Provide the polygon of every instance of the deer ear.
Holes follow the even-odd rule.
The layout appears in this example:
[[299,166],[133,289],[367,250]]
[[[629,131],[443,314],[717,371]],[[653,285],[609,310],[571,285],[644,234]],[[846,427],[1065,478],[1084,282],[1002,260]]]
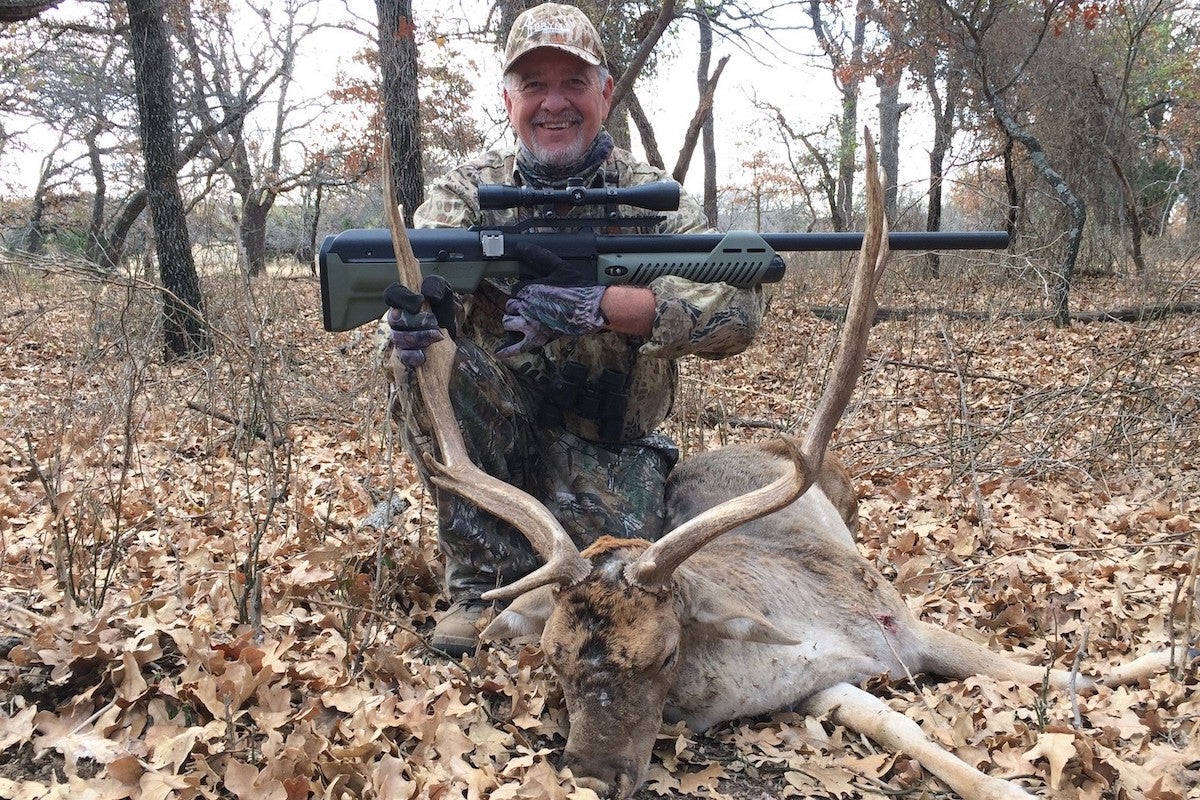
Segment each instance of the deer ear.
[[540,636],[546,622],[553,608],[553,585],[546,585],[534,589],[516,598],[488,624],[480,636],[483,640],[512,639],[527,636]]
[[718,638],[778,645],[792,645],[801,644],[802,640],[790,635],[763,617],[753,614],[738,616],[721,619],[712,619],[701,623],[710,634]]
[[693,597],[693,603],[690,612],[691,623],[709,635],[725,639],[781,645],[799,644],[803,641],[788,633],[769,620],[756,610],[731,597],[715,593],[707,593],[702,599]]

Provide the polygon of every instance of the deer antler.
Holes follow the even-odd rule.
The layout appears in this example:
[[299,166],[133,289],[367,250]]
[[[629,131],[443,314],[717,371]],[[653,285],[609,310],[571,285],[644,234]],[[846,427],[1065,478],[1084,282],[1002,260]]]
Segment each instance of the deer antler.
[[876,311],[875,291],[884,270],[889,253],[882,187],[878,175],[874,142],[868,129],[865,134],[867,156],[867,224],[852,287],[846,322],[842,329],[832,377],[823,392],[801,445],[786,437],[784,441],[792,457],[792,471],[765,487],[720,504],[675,529],[649,547],[626,571],[626,580],[648,590],[661,591],[667,587],[676,568],[709,541],[741,524],[762,517],[787,505],[807,491],[820,471],[829,440],[851,396],[865,356],[866,342]]
[[[546,565],[516,583],[488,593],[486,599],[508,599],[546,582],[575,582],[588,574],[590,567],[566,532],[545,506],[532,496],[478,468],[469,458],[450,399],[449,388],[457,346],[448,336],[426,348],[426,363],[415,370],[415,381],[431,420],[442,461],[425,454],[425,462],[432,472],[431,479],[436,486],[466,499],[522,531]],[[383,191],[400,283],[418,292],[422,278],[420,265],[412,251],[400,209],[396,203],[390,172],[390,141],[385,137],[383,148]],[[397,385],[403,385],[408,380],[407,369],[395,358],[392,365]]]

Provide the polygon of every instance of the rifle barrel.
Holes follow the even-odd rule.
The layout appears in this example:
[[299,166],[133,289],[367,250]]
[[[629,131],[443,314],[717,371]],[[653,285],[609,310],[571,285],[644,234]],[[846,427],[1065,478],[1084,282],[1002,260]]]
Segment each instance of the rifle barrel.
[[[1006,249],[1009,244],[1009,234],[1004,231],[943,231],[933,232],[906,231],[889,233],[889,245],[892,250],[931,250]],[[861,249],[863,235],[861,232],[824,232],[803,234],[787,233],[775,233],[761,234],[766,242],[778,251],[808,251],[829,250],[844,251]]]
[[[1006,231],[953,231],[949,232],[890,232],[889,245],[892,250],[954,250],[977,249],[1001,250],[1008,247],[1009,237]],[[620,234],[596,236],[598,251],[605,254],[639,252],[652,253],[679,252],[682,238],[686,240],[688,251],[711,252],[721,241],[725,234],[695,234],[679,235],[657,234]],[[862,247],[863,232],[814,232],[810,233],[767,233],[759,234],[768,246],[778,252],[855,251]]]

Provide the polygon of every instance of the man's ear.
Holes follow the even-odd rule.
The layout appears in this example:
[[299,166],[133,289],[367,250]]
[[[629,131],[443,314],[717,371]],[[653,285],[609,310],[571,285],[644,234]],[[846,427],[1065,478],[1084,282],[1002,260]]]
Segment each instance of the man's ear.
[[512,99],[509,92],[507,81],[505,81],[502,86],[502,97],[508,118],[512,122]]
[[602,96],[605,102],[606,110],[603,116],[606,120],[612,109],[612,97],[615,86],[615,82],[610,72],[606,74],[604,84],[602,87]]
[[514,600],[490,622],[480,635],[482,640],[510,639],[529,636],[540,636],[546,622],[553,608],[553,585],[545,585],[527,592]]

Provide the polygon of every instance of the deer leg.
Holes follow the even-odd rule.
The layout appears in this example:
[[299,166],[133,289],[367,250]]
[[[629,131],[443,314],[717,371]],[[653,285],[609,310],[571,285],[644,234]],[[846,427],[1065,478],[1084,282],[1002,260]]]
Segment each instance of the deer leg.
[[1195,648],[1182,648],[1173,654],[1169,648],[1150,652],[1129,662],[1106,669],[1103,675],[1098,679],[1098,683],[1111,687],[1129,685],[1138,683],[1170,668],[1181,662],[1185,663],[1200,656],[1200,651]]
[[[912,666],[914,671],[925,672],[948,678],[959,679],[977,675],[984,675],[1029,686],[1036,686],[1046,682],[1053,688],[1067,688],[1071,681],[1071,671],[1020,662],[1012,655],[993,651],[982,645],[939,627],[922,622],[918,632],[922,642],[921,663]],[[1076,687],[1081,690],[1091,688],[1095,683],[1095,679],[1082,675],[1076,675]]]
[[916,759],[922,767],[940,779],[965,800],[1008,800],[1027,799],[1033,796],[1017,785],[986,775],[947,751],[929,739],[917,724],[876,697],[850,684],[840,683],[809,698],[804,705],[806,713],[823,716],[827,715],[836,723],[868,737],[891,750],[904,753]]
[[[1071,686],[1071,671],[1022,663],[1011,656],[996,652],[944,629],[921,622],[919,633],[922,643],[922,662],[913,670],[959,679],[975,675],[983,675],[1032,686],[1048,683],[1053,689],[1064,689]],[[1098,685],[1118,686],[1138,683],[1166,670],[1175,663],[1200,656],[1195,648],[1181,649],[1173,655],[1170,649],[1152,651],[1129,662],[1105,668],[1101,675],[1075,675],[1075,688],[1083,693]]]

